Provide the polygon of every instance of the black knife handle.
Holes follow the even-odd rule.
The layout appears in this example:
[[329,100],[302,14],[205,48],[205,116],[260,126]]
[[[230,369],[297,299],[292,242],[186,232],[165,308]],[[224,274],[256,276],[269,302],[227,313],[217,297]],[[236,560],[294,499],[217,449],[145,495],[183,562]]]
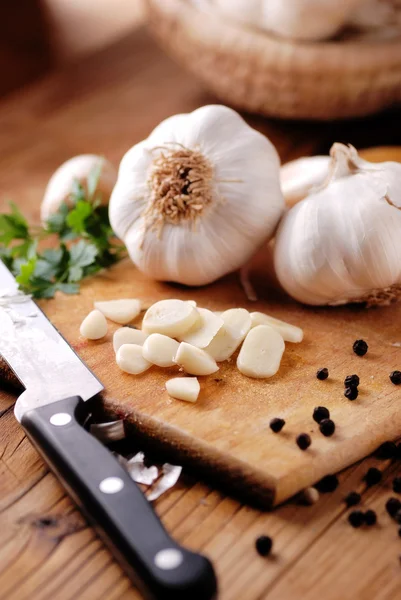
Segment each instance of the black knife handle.
[[209,600],[215,596],[217,585],[212,563],[205,557],[187,550],[171,539],[141,490],[108,449],[81,426],[86,413],[85,403],[78,397],[72,397],[28,411],[23,415],[21,423],[31,440],[62,482],[70,495],[96,527],[101,537],[105,537],[114,553],[146,597],[159,600]]

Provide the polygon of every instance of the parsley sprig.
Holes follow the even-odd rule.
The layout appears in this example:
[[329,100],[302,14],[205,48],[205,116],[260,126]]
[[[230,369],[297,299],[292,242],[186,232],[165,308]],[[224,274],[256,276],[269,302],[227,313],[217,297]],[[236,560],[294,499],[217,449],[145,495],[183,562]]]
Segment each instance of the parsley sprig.
[[[125,253],[125,248],[116,242],[109,221],[107,207],[103,206],[96,191],[101,169],[94,169],[90,174],[84,187],[78,181],[74,181],[68,203],[63,203],[57,212],[50,216],[44,228],[30,226],[15,204],[10,203],[10,213],[0,214],[0,258],[15,276],[21,290],[37,298],[52,298],[57,290],[70,294],[78,294],[80,281],[116,263]],[[52,248],[42,248],[49,244],[48,240],[53,240]]]

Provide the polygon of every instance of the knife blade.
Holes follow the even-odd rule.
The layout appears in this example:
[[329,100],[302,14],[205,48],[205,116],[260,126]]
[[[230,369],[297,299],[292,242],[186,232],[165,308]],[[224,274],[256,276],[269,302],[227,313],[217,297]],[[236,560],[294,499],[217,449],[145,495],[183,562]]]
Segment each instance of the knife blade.
[[94,525],[99,534],[108,544],[116,557],[146,597],[159,600],[172,599],[208,600],[216,595],[217,583],[212,565],[206,557],[189,551],[181,546],[169,536],[141,490],[109,450],[85,429],[84,424],[88,417],[87,400],[96,401],[96,395],[103,390],[103,386],[33,301],[19,292],[17,282],[0,260],[0,353],[26,389],[16,402],[14,413],[31,441],[85,515]]

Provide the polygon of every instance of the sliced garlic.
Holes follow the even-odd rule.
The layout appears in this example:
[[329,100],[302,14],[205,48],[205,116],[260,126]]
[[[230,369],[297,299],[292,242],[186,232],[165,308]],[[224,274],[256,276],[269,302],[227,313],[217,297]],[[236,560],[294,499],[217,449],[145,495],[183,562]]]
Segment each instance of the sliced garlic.
[[278,331],[266,325],[259,325],[250,330],[244,342],[237,359],[237,366],[240,372],[248,377],[257,378],[267,378],[276,374],[279,368],[281,360],[285,347],[284,340]]
[[123,344],[119,349],[116,356],[116,361],[121,370],[130,374],[139,374],[145,371],[151,367],[151,363],[144,358],[142,354],[142,346],[135,344]]
[[134,344],[142,346],[149,335],[145,332],[140,330],[132,327],[125,326],[116,330],[113,336],[113,346],[115,354],[123,344]]
[[95,340],[99,339],[103,337],[107,334],[107,322],[104,316],[100,311],[95,309],[90,312],[85,318],[82,322],[80,328],[80,334],[84,337],[91,340]]
[[186,372],[195,375],[205,375],[212,374],[220,369],[213,358],[203,350],[197,347],[184,342],[182,342],[179,346],[175,359],[175,362],[179,365],[183,367]]
[[199,318],[199,314],[196,308],[188,302],[176,299],[170,299],[157,302],[150,307],[145,314],[143,321],[143,328],[149,333],[160,333],[172,337],[177,337],[184,334],[196,323]]
[[166,388],[169,395],[173,398],[190,402],[196,402],[200,391],[200,385],[196,377],[179,377],[170,379],[166,383]]
[[221,317],[218,316],[210,310],[202,308],[198,308],[198,310],[200,317],[199,321],[188,331],[182,336],[179,339],[197,347],[202,348],[206,347],[211,342],[223,325],[223,321]]
[[179,345],[177,341],[165,335],[155,333],[150,335],[143,344],[142,353],[145,359],[154,364],[160,367],[169,367],[175,365],[175,358]]
[[117,299],[119,300],[102,301],[98,301],[94,303],[95,308],[101,311],[105,317],[117,323],[125,325],[130,322],[136,317],[138,316],[141,310],[141,302],[137,299]]
[[224,324],[210,343],[204,350],[218,362],[226,360],[235,352],[251,328],[251,316],[247,310],[242,308],[234,308],[221,313],[221,318]]
[[284,340],[288,342],[298,343],[303,340],[303,330],[298,327],[260,312],[252,312],[250,315],[252,322],[252,328],[261,325],[265,325],[269,326],[273,328],[280,333]]

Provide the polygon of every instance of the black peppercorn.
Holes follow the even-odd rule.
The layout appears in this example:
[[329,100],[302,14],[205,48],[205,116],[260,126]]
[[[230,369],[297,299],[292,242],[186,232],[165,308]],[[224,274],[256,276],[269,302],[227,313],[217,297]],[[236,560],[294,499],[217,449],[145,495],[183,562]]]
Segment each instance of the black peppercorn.
[[382,479],[382,472],[378,469],[374,467],[370,467],[364,476],[363,479],[367,485],[369,487],[378,484]]
[[356,340],[353,345],[353,352],[359,356],[363,356],[367,353],[368,349],[368,344],[363,340]]
[[348,517],[348,520],[352,527],[357,528],[361,527],[363,524],[365,520],[365,516],[363,512],[359,510],[355,510],[350,513]]
[[358,388],[355,386],[350,386],[345,389],[344,394],[345,397],[352,401],[356,399],[358,396]]
[[395,493],[401,494],[401,477],[396,477],[393,479],[392,488]]
[[256,549],[260,556],[267,556],[271,551],[273,543],[272,539],[268,536],[264,535],[257,537],[255,544]]
[[344,499],[344,501],[348,507],[354,506],[360,503],[361,499],[361,495],[357,492],[351,491]]
[[401,371],[397,370],[396,370],[392,372],[391,372],[389,376],[391,382],[396,385],[400,385],[401,383]]
[[377,521],[377,517],[376,512],[370,509],[366,511],[364,515],[364,520],[366,525],[371,526],[375,525]]
[[306,450],[311,444],[311,440],[310,436],[306,433],[302,433],[297,436],[296,441],[296,442],[298,446],[301,450]]
[[324,419],[329,419],[330,415],[329,411],[326,407],[320,406],[314,408],[313,415],[313,419],[318,423],[319,423]]
[[325,436],[327,437],[332,436],[335,430],[335,423],[330,419],[324,419],[320,422],[319,426],[320,432]]
[[329,493],[335,491],[339,484],[338,479],[336,475],[328,475],[324,477],[320,480],[320,481],[316,483],[314,487],[316,487],[317,490],[322,493]]
[[376,458],[380,460],[386,460],[394,458],[397,452],[397,448],[395,443],[393,442],[389,441],[385,442],[379,446],[375,453]]
[[316,374],[317,379],[322,380],[324,380],[328,378],[329,374],[329,372],[327,368],[322,368],[318,370]]
[[387,500],[387,501],[385,505],[386,510],[389,515],[394,518],[395,514],[401,509],[401,502],[398,498],[392,497]]
[[356,387],[359,385],[360,381],[359,376],[355,374],[346,376],[344,382],[344,386],[347,387],[355,386]]
[[285,420],[281,418],[273,418],[270,422],[269,426],[274,433],[277,433],[281,431],[285,424]]

